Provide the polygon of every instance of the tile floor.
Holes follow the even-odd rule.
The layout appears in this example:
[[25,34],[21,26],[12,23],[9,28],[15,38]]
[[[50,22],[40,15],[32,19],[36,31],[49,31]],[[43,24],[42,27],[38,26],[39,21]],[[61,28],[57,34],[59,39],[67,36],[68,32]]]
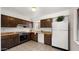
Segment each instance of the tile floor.
[[25,43],[24,43],[12,48],[7,50],[8,51],[62,51],[55,48],[52,48],[51,46],[40,43],[33,41],[29,41]]

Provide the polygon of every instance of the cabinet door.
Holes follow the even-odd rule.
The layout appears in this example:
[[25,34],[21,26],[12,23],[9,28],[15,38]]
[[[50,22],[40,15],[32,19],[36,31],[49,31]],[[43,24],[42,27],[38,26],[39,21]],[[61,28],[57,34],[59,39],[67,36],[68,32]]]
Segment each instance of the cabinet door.
[[8,18],[8,17],[4,15],[1,15],[1,27],[7,27],[8,25],[8,21],[9,23]]
[[14,47],[15,46],[19,44],[20,42],[19,35],[17,34],[13,35],[10,35],[8,41],[8,48]]
[[38,33],[34,33],[34,39],[33,40],[37,42],[38,40]]
[[35,40],[35,36],[33,32],[30,33],[30,38],[31,40]]
[[51,45],[52,40],[51,42],[52,37],[52,34],[44,34],[44,43],[48,45]]
[[47,28],[48,27],[51,28],[52,26],[52,19],[47,19],[45,24]]
[[52,26],[52,18],[48,18],[50,19],[45,19],[40,21],[40,26],[43,28],[51,28]]
[[1,50],[3,51],[7,49],[8,49],[7,44],[7,40],[4,38],[5,39],[1,38]]
[[16,23],[15,18],[9,16],[3,15],[1,15],[1,27],[16,27]]
[[16,27],[17,26],[16,23],[17,23],[15,19],[16,18],[10,17],[8,17],[8,22],[9,20],[8,25],[8,27]]
[[41,20],[40,25],[41,27],[45,27],[45,20]]
[[3,15],[1,15],[1,27],[4,27],[5,26],[4,19]]
[[12,47],[13,47],[13,41],[14,41],[12,37],[13,36],[8,36],[7,42],[8,44],[7,43],[8,49]]
[[37,43],[38,39],[38,33],[30,33],[30,39],[36,41]]
[[16,35],[13,35],[13,46],[17,46],[16,45],[20,44],[20,39],[18,34],[14,34]]

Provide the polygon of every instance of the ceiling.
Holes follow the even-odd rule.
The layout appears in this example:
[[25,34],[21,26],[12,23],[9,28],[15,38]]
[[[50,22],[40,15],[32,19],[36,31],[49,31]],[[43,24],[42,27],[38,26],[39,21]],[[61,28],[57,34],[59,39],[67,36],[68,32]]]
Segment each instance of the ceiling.
[[39,16],[43,16],[49,14],[58,12],[63,11],[71,8],[69,7],[37,7],[37,11],[35,12],[34,13],[31,9],[31,7],[3,7],[3,9],[12,11],[18,13],[22,15],[24,15],[30,18],[38,17]]

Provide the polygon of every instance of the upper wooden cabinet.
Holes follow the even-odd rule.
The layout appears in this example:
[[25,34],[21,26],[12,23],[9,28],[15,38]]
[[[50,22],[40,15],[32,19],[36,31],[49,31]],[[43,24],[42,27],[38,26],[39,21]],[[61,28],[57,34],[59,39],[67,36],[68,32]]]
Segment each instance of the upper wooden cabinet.
[[15,26],[15,22],[14,18],[3,15],[1,15],[1,27],[14,27]]
[[28,24],[31,24],[31,27],[33,25],[31,21],[28,21],[17,18],[9,16],[3,15],[1,15],[1,27],[17,27],[18,24],[24,24],[28,26],[29,28],[30,25]]
[[52,18],[47,18],[49,19],[44,19],[40,21],[40,27],[43,28],[51,28],[52,26]]

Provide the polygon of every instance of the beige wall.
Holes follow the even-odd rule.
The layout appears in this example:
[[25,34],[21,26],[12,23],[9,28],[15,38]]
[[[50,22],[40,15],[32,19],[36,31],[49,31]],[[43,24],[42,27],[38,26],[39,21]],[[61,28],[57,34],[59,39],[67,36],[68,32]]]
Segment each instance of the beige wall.
[[[1,50],[1,15],[0,17],[0,52]],[[0,9],[0,16],[1,14],[1,7]]]
[[79,42],[75,41],[77,40],[77,11],[76,13],[77,8],[72,8],[70,11],[70,19],[71,29],[71,33],[70,46],[70,50],[75,51],[79,51]]

